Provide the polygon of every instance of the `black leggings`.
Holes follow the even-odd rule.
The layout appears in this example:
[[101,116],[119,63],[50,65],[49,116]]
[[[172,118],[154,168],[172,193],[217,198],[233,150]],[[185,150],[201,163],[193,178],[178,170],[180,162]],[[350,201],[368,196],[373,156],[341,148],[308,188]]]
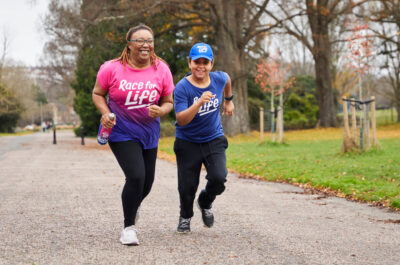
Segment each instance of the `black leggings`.
[[127,141],[123,142],[109,142],[110,147],[125,175],[125,184],[122,193],[122,202],[124,214],[124,228],[135,224],[135,219],[137,211],[142,201],[150,192],[154,180],[156,159],[157,155],[157,148],[151,149],[143,149],[139,143],[132,141]]

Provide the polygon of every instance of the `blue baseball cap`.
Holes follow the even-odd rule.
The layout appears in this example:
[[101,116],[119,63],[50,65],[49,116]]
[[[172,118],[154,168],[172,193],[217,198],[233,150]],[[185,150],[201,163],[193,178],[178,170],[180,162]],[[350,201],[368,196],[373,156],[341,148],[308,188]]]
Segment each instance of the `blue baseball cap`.
[[209,44],[203,43],[196,43],[191,49],[189,54],[189,58],[193,59],[191,60],[196,60],[200,58],[204,58],[210,61],[214,60],[213,59],[213,53],[212,49]]

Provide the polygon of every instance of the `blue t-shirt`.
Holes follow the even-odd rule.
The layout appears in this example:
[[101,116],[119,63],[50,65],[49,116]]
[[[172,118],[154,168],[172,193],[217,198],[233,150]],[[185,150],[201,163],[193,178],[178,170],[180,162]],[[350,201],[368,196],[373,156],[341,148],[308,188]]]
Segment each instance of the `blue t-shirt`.
[[176,86],[174,92],[174,104],[175,112],[178,113],[185,110],[191,106],[194,102],[198,100],[205,91],[209,91],[216,96],[209,102],[204,104],[200,109],[191,122],[184,126],[179,126],[175,121],[176,131],[176,137],[190,142],[201,143],[210,141],[220,136],[223,136],[223,130],[221,122],[220,111],[219,112],[223,97],[223,90],[228,80],[228,76],[225,72],[218,71],[214,72],[209,72],[211,81],[209,86],[205,88],[199,88],[190,83],[187,78],[183,78]]

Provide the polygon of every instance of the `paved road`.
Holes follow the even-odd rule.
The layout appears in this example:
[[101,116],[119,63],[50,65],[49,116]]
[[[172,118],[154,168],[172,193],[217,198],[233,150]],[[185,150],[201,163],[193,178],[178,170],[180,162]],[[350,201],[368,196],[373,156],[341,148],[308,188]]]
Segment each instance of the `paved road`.
[[305,195],[300,188],[288,185],[241,179],[232,174],[228,175],[227,189],[223,196],[217,198],[214,208],[216,220],[214,227],[209,229],[202,226],[200,213],[196,211],[192,223],[192,233],[188,235],[175,235],[179,209],[175,164],[161,160],[157,162],[156,179],[151,193],[142,206],[138,226],[141,246],[135,247],[122,246],[118,241],[122,225],[122,210],[120,195],[123,183],[123,174],[108,147],[99,147],[93,139],[86,139],[86,146],[80,146],[80,138],[75,138],[71,132],[59,131],[57,136],[58,144],[53,146],[51,133],[42,133],[26,136],[0,138],[0,264],[182,264],[400,264],[400,224],[391,223],[387,220],[400,220],[400,214],[337,198],[321,198],[316,195]]

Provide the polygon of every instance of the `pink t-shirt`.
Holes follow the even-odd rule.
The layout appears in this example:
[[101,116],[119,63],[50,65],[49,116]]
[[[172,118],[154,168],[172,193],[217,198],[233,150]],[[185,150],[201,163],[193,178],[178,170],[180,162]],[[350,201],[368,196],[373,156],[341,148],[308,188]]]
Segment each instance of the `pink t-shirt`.
[[173,92],[174,88],[172,75],[167,64],[157,59],[157,71],[153,66],[143,69],[136,69],[132,68],[127,64],[125,67],[120,61],[114,60],[105,62],[101,67],[97,75],[98,82],[102,88],[108,92],[108,105],[110,109],[117,116],[116,124],[113,128],[109,140],[111,142],[116,142],[132,140],[142,144],[144,149],[149,149],[157,147],[158,143],[160,127],[160,118],[155,119],[150,117],[147,107],[153,104],[158,104],[160,97],[168,96]]

